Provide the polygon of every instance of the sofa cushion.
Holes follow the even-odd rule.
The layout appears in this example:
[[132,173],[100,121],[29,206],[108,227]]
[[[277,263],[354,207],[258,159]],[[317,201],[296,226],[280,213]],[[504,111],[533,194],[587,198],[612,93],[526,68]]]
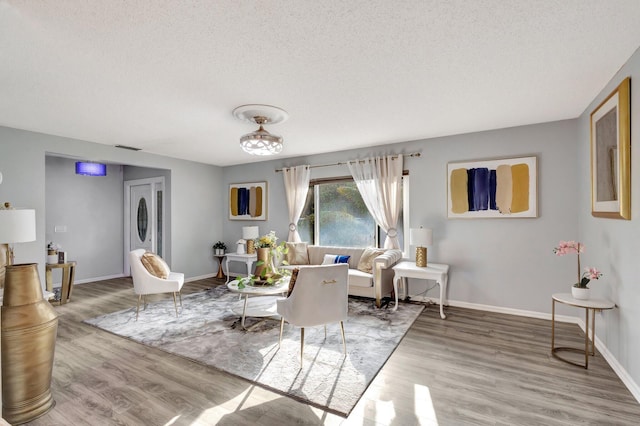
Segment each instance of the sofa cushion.
[[373,287],[373,274],[366,273],[356,269],[349,269],[348,273],[349,281],[349,286],[362,287]]
[[369,247],[364,250],[357,267],[358,270],[368,273],[372,273],[373,267],[374,259],[385,252],[385,250],[379,248]]
[[350,256],[348,255],[325,254],[323,260],[322,265],[344,263],[348,264]]
[[309,265],[309,259],[306,242],[287,242],[286,245],[287,250],[286,258],[287,262],[291,265]]
[[166,262],[159,256],[153,253],[149,252],[145,252],[141,257],[141,261],[143,265],[149,273],[159,278],[166,279],[170,273],[170,269]]
[[309,261],[310,265],[318,265],[322,264],[325,254],[338,254],[351,256],[348,262],[350,268],[354,269],[357,267],[359,260],[364,248],[343,247],[331,246],[322,246],[308,245]]

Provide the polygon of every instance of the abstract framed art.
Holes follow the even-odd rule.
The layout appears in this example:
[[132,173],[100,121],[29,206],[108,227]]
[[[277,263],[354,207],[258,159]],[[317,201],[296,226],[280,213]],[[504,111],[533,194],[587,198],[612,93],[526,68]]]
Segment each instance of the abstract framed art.
[[537,218],[537,156],[459,162],[452,162],[447,165],[448,183],[448,213],[447,218]]
[[592,113],[590,119],[591,155],[592,216],[600,217],[631,220],[630,200],[631,196],[630,188],[631,184],[630,155],[630,78],[626,78]]
[[253,183],[238,183],[230,184],[229,189],[229,220],[267,220],[267,182],[255,182]]

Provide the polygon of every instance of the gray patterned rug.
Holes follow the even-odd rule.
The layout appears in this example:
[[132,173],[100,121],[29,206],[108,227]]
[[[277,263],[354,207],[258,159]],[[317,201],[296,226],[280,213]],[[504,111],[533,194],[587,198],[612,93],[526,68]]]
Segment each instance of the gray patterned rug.
[[118,335],[213,367],[235,375],[266,388],[340,415],[347,416],[423,309],[423,305],[403,304],[395,313],[388,309],[374,309],[372,300],[349,298],[349,316],[345,326],[348,355],[344,358],[339,324],[328,324],[326,341],[323,326],[305,328],[305,345],[303,370],[299,369],[300,329],[286,324],[282,344],[278,351],[279,320],[268,319],[261,323],[259,318],[247,318],[245,326],[253,326],[250,331],[242,329],[238,316],[231,312],[231,306],[238,301],[238,295],[228,291],[224,285],[206,291],[185,296],[179,318],[175,317],[172,298],[148,305],[135,322],[135,307],[90,319],[84,322]]

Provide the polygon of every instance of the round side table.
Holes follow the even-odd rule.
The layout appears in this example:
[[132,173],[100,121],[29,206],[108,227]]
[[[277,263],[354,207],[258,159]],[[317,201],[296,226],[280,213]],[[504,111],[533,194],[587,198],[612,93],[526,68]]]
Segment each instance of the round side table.
[[218,265],[219,265],[217,274],[215,277],[215,278],[220,279],[226,279],[226,277],[223,271],[222,265],[223,259],[224,259],[226,255],[214,255],[214,256],[218,261]]

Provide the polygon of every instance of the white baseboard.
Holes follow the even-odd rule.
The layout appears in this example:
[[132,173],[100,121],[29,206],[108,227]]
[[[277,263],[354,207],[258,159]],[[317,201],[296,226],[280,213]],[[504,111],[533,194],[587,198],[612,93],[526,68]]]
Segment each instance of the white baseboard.
[[[101,277],[89,278],[91,279],[75,280],[74,278],[74,285],[75,285],[94,282],[112,279],[121,278],[127,276],[123,274],[117,274],[115,275]],[[54,287],[61,287],[61,282],[55,282],[51,285]]]
[[[629,390],[637,401],[640,402],[640,388],[624,368],[598,337],[596,333],[595,340],[596,347],[604,358]],[[489,305],[478,304],[460,301],[448,301],[448,305],[452,306],[485,311],[515,315],[540,319],[551,320],[551,314]],[[575,323],[585,332],[585,324],[582,318],[562,315],[556,315],[555,319],[560,322]],[[412,296],[410,300],[438,304],[439,300],[437,298]]]
[[210,273],[212,274],[208,274],[194,277],[186,278],[185,277],[185,282],[190,282],[199,280],[204,279],[215,277],[218,274],[214,273]]
[[[640,388],[636,382],[632,379],[628,373],[615,357],[608,349],[604,343],[600,340],[596,333],[595,338],[595,343],[596,347],[607,362],[629,390],[637,401],[640,402]],[[582,331],[586,333],[585,321],[579,318],[577,322]]]

